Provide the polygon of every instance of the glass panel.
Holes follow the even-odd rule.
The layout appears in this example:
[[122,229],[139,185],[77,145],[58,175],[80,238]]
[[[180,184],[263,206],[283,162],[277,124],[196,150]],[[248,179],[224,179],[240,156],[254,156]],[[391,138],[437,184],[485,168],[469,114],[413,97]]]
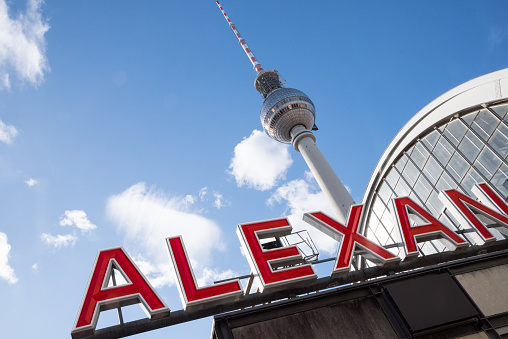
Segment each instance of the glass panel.
[[444,213],[442,213],[440,217],[438,219],[439,221],[450,229],[456,231],[458,228],[448,219],[446,214]]
[[402,242],[399,229],[397,228],[399,227],[394,227],[391,232],[390,235],[390,236],[394,243],[397,243]]
[[427,158],[429,157],[429,153],[427,149],[422,143],[423,142],[419,142],[415,147],[425,158]]
[[423,202],[425,202],[430,194],[430,193],[432,189],[430,183],[425,179],[421,175],[419,179],[416,183],[414,187],[414,191]]
[[500,130],[496,130],[489,141],[489,145],[491,145],[496,152],[504,159],[508,154],[508,139],[506,136],[507,134],[502,134]]
[[472,122],[476,116],[478,112],[474,112],[466,115],[462,117],[461,117],[467,125],[471,125]]
[[[385,206],[382,202],[380,198],[376,196],[374,201],[373,208],[374,213],[379,217],[382,216],[383,213],[385,209]],[[372,213],[371,216],[372,218]]]
[[428,148],[428,149],[432,150],[434,147],[440,135],[439,134],[437,131],[434,131],[429,134],[422,140]]
[[376,232],[376,236],[382,246],[386,245],[387,242],[389,238],[389,234],[388,233],[383,226],[378,227],[378,228]]
[[471,163],[473,163],[484,144],[475,136],[472,132],[468,131],[465,137],[462,141],[458,148]]
[[390,188],[384,183],[383,183],[379,191],[378,195],[382,200],[385,204],[386,206],[390,206],[388,204],[390,199],[392,195],[392,192]]
[[422,252],[426,255],[428,255],[436,253],[436,251],[434,247],[433,247],[429,241],[427,241],[423,243],[423,246],[420,245],[420,248]]
[[447,249],[446,248],[441,241],[437,240],[433,241],[432,242],[432,243],[437,250],[438,252],[442,252]]
[[456,188],[456,184],[455,184],[450,176],[445,172],[444,172],[438,182],[435,188],[438,192],[449,189],[454,189]]
[[491,182],[502,194],[503,198],[508,201],[508,166],[507,166],[503,164],[496,174],[494,176]]
[[370,233],[375,233],[376,230],[380,222],[378,217],[374,214],[376,213],[371,213],[370,215],[369,224],[369,228],[368,228]]
[[417,144],[411,156],[411,158],[416,165],[420,170],[423,169],[423,168],[428,157],[428,153],[421,144]]
[[460,228],[460,224],[450,212],[449,210],[445,209],[444,213],[443,213],[448,219],[453,224],[451,225],[455,225],[459,230]]
[[454,170],[450,172],[458,182],[460,182],[466,173],[470,166],[469,165],[464,159],[462,156],[457,153],[455,153],[452,157],[450,161],[449,166]]
[[480,154],[477,160],[481,163],[490,174],[491,175],[486,175],[488,179],[492,176],[492,174],[496,172],[499,167],[501,163],[501,160],[491,151],[487,148],[484,148],[482,152]]
[[471,168],[468,173],[465,177],[461,184],[461,185],[466,191],[465,193],[474,198],[474,194],[472,192],[472,187],[477,183],[484,181],[479,175],[473,168]]
[[490,109],[492,109],[494,111],[501,117],[505,116],[508,110],[508,104],[504,104],[506,105],[494,106],[496,107],[490,107]]
[[378,228],[383,228],[383,226],[384,226],[386,230],[390,231],[394,228],[394,224],[391,215],[392,214],[388,212],[388,209],[383,215],[381,219],[381,224],[383,225]]
[[411,187],[413,186],[418,177],[420,172],[411,161],[408,161],[404,170],[403,174],[402,174]]
[[442,203],[438,198],[438,194],[436,191],[432,191],[432,192],[426,205],[426,206],[429,210],[434,216],[439,216],[444,207]]
[[396,197],[397,196],[398,197],[408,196],[410,194],[411,190],[409,186],[403,181],[405,180],[400,180],[395,188]]
[[424,172],[428,179],[429,179],[434,186],[440,176],[443,171],[443,169],[433,157],[430,157],[427,162],[424,169]]
[[424,205],[424,200],[421,199],[415,192],[416,191],[412,191],[409,196],[410,198],[418,204],[422,206]]
[[403,154],[402,156],[397,162],[395,166],[399,171],[400,172],[402,172],[407,161],[408,160],[407,155]]
[[455,146],[459,144],[459,143],[465,134],[467,129],[466,128],[460,120],[455,120],[447,125],[446,127],[445,134]]
[[488,181],[490,181],[491,177],[491,175],[487,169],[480,163],[477,161],[476,163],[475,161],[474,168],[486,179],[482,178],[481,182]]
[[451,145],[443,138],[441,138],[437,144],[433,152],[433,153],[439,162],[444,166],[447,164],[450,158],[453,151],[453,149]]
[[392,168],[389,173],[387,177],[386,176],[386,180],[390,185],[391,187],[395,187],[400,177],[398,173],[395,169]]
[[492,113],[485,109],[479,112],[477,116],[472,125],[472,128],[486,140],[487,140],[490,135],[494,130],[499,123],[499,121]]
[[414,147],[413,145],[409,150],[406,151],[406,154],[409,156],[412,154]]
[[376,233],[378,226],[379,228],[380,223],[379,219],[375,218],[371,218],[369,221],[369,232],[367,232],[367,235],[372,234],[372,235]]

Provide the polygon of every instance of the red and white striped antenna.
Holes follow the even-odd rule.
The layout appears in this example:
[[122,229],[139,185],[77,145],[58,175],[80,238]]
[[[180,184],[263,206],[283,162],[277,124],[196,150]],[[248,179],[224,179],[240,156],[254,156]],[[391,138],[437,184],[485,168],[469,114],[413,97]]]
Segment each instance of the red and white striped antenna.
[[216,3],[223,14],[229,25],[229,26],[233,31],[243,49],[249,58],[252,64],[255,71],[259,74],[263,70],[262,66],[257,60],[254,56],[247,44],[245,40],[245,39],[242,38],[240,34],[236,28],[234,23],[232,23],[230,19],[223,9],[218,0]]

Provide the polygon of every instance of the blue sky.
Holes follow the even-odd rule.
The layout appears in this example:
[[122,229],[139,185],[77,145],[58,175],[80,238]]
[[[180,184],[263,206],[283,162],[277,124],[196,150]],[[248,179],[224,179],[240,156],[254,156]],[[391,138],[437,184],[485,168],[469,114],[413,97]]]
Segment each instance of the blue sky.
[[[330,209],[299,154],[288,146],[272,142],[260,131],[259,112],[263,99],[253,88],[255,72],[213,0],[205,1],[10,1],[0,0],[0,297],[4,306],[0,311],[0,328],[4,337],[69,338],[97,251],[122,245],[136,261],[172,310],[182,309],[163,238],[182,234],[200,282],[207,284],[222,277],[250,273],[235,232],[237,224],[287,216],[297,230],[305,226],[301,219],[303,212]],[[220,2],[265,69],[277,69],[291,87],[304,91],[314,101],[317,111],[317,144],[358,203],[379,157],[400,128],[420,109],[442,93],[472,78],[508,67],[507,1],[324,1],[317,4],[306,1],[225,1]],[[211,318],[137,335],[141,338],[174,337],[201,338],[210,336]],[[334,255],[336,244],[324,235],[312,233],[323,258]],[[113,311],[100,314],[99,327],[117,324]],[[144,315],[136,305],[125,310],[127,321]],[[330,267],[318,268],[320,276],[330,275]]]

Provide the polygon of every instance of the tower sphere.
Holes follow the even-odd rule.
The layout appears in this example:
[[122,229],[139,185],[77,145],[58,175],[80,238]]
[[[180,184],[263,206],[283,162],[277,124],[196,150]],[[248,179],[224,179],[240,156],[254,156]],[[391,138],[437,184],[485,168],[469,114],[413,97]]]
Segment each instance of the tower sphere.
[[262,106],[260,114],[261,123],[266,133],[272,138],[283,143],[291,143],[292,139],[290,133],[291,129],[298,125],[302,125],[309,130],[313,128],[315,120],[315,108],[313,103],[305,93],[296,89],[288,88],[279,88],[270,92],[267,96]]

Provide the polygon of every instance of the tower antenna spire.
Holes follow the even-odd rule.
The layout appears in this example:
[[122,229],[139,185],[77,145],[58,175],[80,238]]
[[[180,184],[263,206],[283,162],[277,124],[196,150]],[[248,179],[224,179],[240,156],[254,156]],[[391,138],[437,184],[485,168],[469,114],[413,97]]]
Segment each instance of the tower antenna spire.
[[245,40],[241,36],[236,27],[234,23],[232,23],[230,19],[220,4],[219,1],[215,1],[221,11],[233,32],[238,39],[239,43],[245,52],[252,64],[255,71],[259,74],[263,70],[262,66],[257,60],[248,46]]

